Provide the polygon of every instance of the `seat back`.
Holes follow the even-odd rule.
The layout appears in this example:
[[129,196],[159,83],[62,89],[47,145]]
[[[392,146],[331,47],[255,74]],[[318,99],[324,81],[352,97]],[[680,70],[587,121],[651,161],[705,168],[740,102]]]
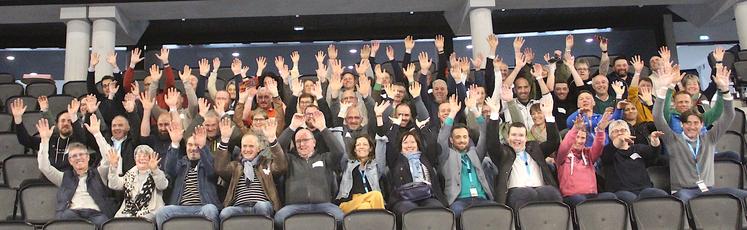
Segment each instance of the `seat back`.
[[111,219],[102,225],[102,230],[129,230],[133,229],[142,230],[155,230],[156,228],[154,224],[146,219],[142,218],[130,217],[120,217]]
[[15,81],[15,79],[13,75],[9,73],[0,73],[0,84],[10,83],[14,83]]
[[402,229],[428,229],[437,230],[435,229],[449,230],[455,227],[454,215],[450,210],[443,208],[416,208],[404,213],[402,217]]
[[665,229],[677,230],[684,229],[685,217],[685,208],[683,203],[679,200],[673,197],[650,198],[640,199],[634,202],[632,209],[636,224],[638,229],[656,229],[667,230]]
[[144,80],[149,74],[149,72],[145,70],[143,70],[137,69],[139,70],[134,70],[133,73],[134,73],[133,76],[135,80],[140,81]]
[[4,113],[0,113],[0,132],[10,132],[12,128],[13,124],[12,116],[10,114]]
[[0,84],[0,103],[4,103],[3,106],[7,106],[7,103],[6,103],[8,99],[14,96],[22,96],[24,90],[22,85],[14,83],[9,83],[5,84]]
[[37,161],[36,156],[32,155],[14,155],[9,157],[3,161],[3,175],[5,182],[10,188],[15,189],[19,189],[23,181],[31,179],[37,179],[42,178],[41,170],[39,172],[39,164]]
[[743,216],[742,205],[739,199],[730,195],[703,194],[688,201],[688,211],[693,221],[694,226],[690,226],[694,229],[740,229]]
[[745,133],[745,123],[747,119],[745,112],[742,108],[735,107],[735,116],[730,125],[728,129],[728,130],[732,130],[737,132],[741,134]]
[[352,212],[351,212],[344,217],[344,229],[349,230],[379,230],[377,229],[386,230],[394,230],[396,227],[396,222],[394,214],[386,210],[357,210]]
[[[589,65],[590,66],[599,66],[601,59],[599,56],[593,55],[583,55],[576,58],[576,62],[578,62],[580,60],[585,60]],[[610,60],[612,60],[611,58]],[[592,71],[591,73],[593,73]]]
[[0,160],[4,160],[13,155],[24,154],[25,150],[24,146],[20,144],[15,133],[0,133]]
[[268,217],[260,215],[246,215],[244,216],[233,216],[227,219],[222,220],[221,227],[222,230],[238,230],[247,228],[247,226],[251,226],[251,229],[264,230],[272,230],[274,226],[273,220]]
[[212,221],[202,216],[185,216],[183,217],[175,217],[170,219],[163,223],[162,230],[175,230],[196,229],[213,229],[214,226]]
[[16,197],[16,190],[10,188],[6,186],[0,186],[0,220],[4,221],[13,218],[13,213],[15,209]]
[[49,111],[52,116],[56,116],[59,112],[67,111],[67,108],[70,103],[74,98],[74,97],[67,95],[54,95],[48,97]]
[[53,220],[48,223],[44,225],[43,229],[46,230],[95,230],[97,226],[85,220]]
[[68,81],[63,85],[63,89],[62,94],[73,96],[73,97],[78,98],[81,96],[88,94],[87,86],[86,85],[86,81]]
[[670,191],[670,177],[669,168],[665,166],[652,166],[654,167],[649,167],[646,169],[652,183],[655,188],[657,188],[661,189],[665,191]]
[[35,230],[35,227],[31,224],[20,221],[0,221],[0,230]]
[[732,131],[734,130],[728,130],[725,134],[721,136],[716,144],[716,152],[720,152],[731,151],[741,154],[744,152],[744,148],[745,144],[743,136],[740,132]]
[[627,206],[621,200],[607,200],[602,199],[598,200],[587,200],[579,204],[575,208],[575,216],[580,230],[590,230],[594,229],[603,230],[623,230],[630,229],[631,227],[629,219]]
[[29,96],[35,97],[44,96],[48,96],[55,95],[57,92],[56,85],[55,83],[50,81],[51,82],[35,82],[27,85],[25,90],[25,94]]
[[[23,101],[25,106],[26,106],[26,112],[38,111],[38,103],[36,98],[30,96],[26,96],[20,95],[22,96],[12,96],[8,98],[5,102],[7,112],[10,113],[11,111],[9,106],[14,100],[19,99]],[[3,89],[0,89],[0,93],[1,91]]]
[[40,224],[45,223],[55,218],[56,202],[56,195],[58,188],[51,184],[29,184],[21,189],[20,200],[21,211],[23,214],[25,221],[34,224]]
[[295,230],[318,229],[336,229],[336,222],[334,218],[330,215],[326,213],[303,213],[301,214],[296,214],[286,218],[283,225],[285,230]]
[[515,224],[513,221],[512,209],[504,205],[486,205],[484,206],[474,206],[466,209],[462,212],[460,224],[461,224],[461,229],[468,230],[512,230]]
[[742,183],[743,173],[744,169],[742,165],[736,162],[728,160],[719,160],[714,162],[714,168],[715,180],[714,187],[738,188],[742,188]]
[[518,216],[521,229],[546,230],[559,230],[564,229],[568,230],[572,229],[572,223],[570,211],[568,206],[559,202],[533,202],[519,209]]
[[747,61],[740,61],[734,63],[734,69],[736,73],[738,81],[744,82],[747,81]]
[[40,112],[27,112],[23,114],[23,124],[28,134],[33,136],[34,135],[38,133],[36,126],[38,122],[43,116]]

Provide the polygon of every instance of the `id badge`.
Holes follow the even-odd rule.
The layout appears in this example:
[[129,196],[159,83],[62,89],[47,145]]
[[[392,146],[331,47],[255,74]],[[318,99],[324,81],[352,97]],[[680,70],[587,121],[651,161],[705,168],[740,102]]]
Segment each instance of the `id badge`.
[[473,197],[477,197],[478,195],[477,189],[475,188],[470,188],[470,195]]
[[709,191],[709,190],[703,180],[700,180],[696,182],[696,183],[698,187],[701,191],[701,192],[705,192]]

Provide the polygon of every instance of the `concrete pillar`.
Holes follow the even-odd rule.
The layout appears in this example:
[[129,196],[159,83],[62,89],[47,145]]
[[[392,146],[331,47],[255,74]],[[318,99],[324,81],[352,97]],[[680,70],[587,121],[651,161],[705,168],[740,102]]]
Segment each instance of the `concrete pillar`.
[[65,21],[67,27],[66,32],[65,63],[64,79],[66,81],[85,80],[89,61],[90,29],[91,27],[89,22],[86,18],[86,7],[71,7],[69,8],[62,8],[60,16],[61,20]]
[[736,3],[734,7],[734,11],[736,24],[737,28],[737,32],[741,49],[743,50],[747,49],[747,2],[741,1],[743,2]]
[[114,52],[117,25],[115,21],[109,18],[101,18],[93,20],[92,43],[92,50],[100,55],[102,59],[96,67],[96,78],[99,79],[106,75],[112,75],[113,67],[105,61],[108,56]]
[[[469,18],[470,32],[472,39],[472,51],[473,57],[476,57],[478,53],[480,53],[485,56],[489,56],[489,48],[486,38],[487,40],[488,35],[493,34],[492,15],[491,16],[492,10],[489,8],[474,8],[469,11]],[[483,61],[483,68],[485,64]]]

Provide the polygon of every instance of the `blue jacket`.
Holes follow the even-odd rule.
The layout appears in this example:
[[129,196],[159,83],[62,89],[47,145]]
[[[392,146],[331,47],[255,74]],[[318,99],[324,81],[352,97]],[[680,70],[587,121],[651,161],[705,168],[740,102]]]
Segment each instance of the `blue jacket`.
[[[199,164],[197,164],[198,189],[202,204],[212,204],[221,209],[222,203],[218,197],[216,187],[218,177],[214,170],[213,161],[213,157],[208,148],[201,149]],[[165,171],[170,181],[173,181],[172,193],[167,204],[174,205],[179,205],[184,189],[186,177],[190,166],[190,162],[186,155],[180,158],[178,157],[184,154],[179,149],[175,149],[170,146],[167,152],[167,157]]]
[[[587,147],[591,147],[593,143],[594,139],[594,133],[593,131],[601,120],[602,118],[602,114],[598,114],[594,113],[591,117],[583,117],[587,132],[587,137],[585,145]],[[578,110],[569,115],[566,121],[567,128],[572,128],[578,115]],[[610,121],[622,119],[622,110],[616,108],[610,119]],[[604,144],[607,145],[609,142],[609,138],[607,137]]]

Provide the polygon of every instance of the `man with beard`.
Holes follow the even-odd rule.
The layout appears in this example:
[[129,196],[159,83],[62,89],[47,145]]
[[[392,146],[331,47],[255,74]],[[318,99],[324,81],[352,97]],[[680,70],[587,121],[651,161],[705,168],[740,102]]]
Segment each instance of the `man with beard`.
[[633,76],[629,71],[628,73],[629,66],[627,58],[624,56],[618,56],[613,59],[613,71],[606,76],[610,82],[619,82],[617,81],[623,82],[626,87],[629,86],[632,80]]
[[[161,113],[156,120],[157,133],[152,135],[151,128],[151,120],[150,118],[152,110],[155,106],[155,99],[151,97],[146,93],[141,93],[141,101],[143,108],[143,118],[140,127],[140,139],[142,143],[149,146],[154,149],[154,152],[159,153],[166,153],[171,142],[168,131],[169,128],[173,119],[180,119],[178,113],[174,112],[166,113]],[[165,157],[161,157],[160,168],[163,169]]]
[[[123,177],[124,173],[122,169],[128,169],[135,166],[135,159],[134,150],[140,143],[140,126],[131,127],[130,122],[134,124],[141,124],[141,119],[139,113],[135,110],[136,104],[135,97],[132,93],[125,97],[124,102],[120,102],[123,106],[126,112],[126,117],[122,115],[117,115],[112,119],[111,128],[111,134],[101,134],[99,127],[99,121],[95,116],[91,116],[89,121],[90,125],[85,125],[96,141],[98,146],[103,146],[110,145],[120,156],[119,166],[117,174]],[[90,128],[95,126],[95,130]]]
[[[70,167],[66,153],[68,144],[75,142],[85,143],[85,133],[76,114],[80,105],[77,99],[73,99],[68,107],[68,111],[57,114],[56,121],[56,125],[58,132],[51,134],[48,150],[53,152],[49,154],[49,161],[55,169],[64,170]],[[26,129],[23,123],[23,115],[26,109],[23,100],[17,99],[10,104],[11,113],[13,116],[13,120],[15,124],[16,135],[19,143],[30,149],[38,150],[39,146],[42,141],[41,137],[31,136]],[[97,162],[98,157],[94,156],[92,162]]]
[[[339,113],[334,123],[335,127],[342,127],[343,131],[342,135],[345,142],[346,149],[353,148],[353,140],[362,135],[365,134],[373,133],[371,122],[375,121],[374,105],[375,103],[370,95],[371,89],[370,81],[368,77],[362,77],[358,86],[358,91],[364,101],[365,110],[360,109],[360,104],[357,97],[354,96],[346,98],[347,92],[353,92],[349,90],[343,93],[343,101],[340,105]],[[366,117],[363,117],[363,111],[366,111]]]

